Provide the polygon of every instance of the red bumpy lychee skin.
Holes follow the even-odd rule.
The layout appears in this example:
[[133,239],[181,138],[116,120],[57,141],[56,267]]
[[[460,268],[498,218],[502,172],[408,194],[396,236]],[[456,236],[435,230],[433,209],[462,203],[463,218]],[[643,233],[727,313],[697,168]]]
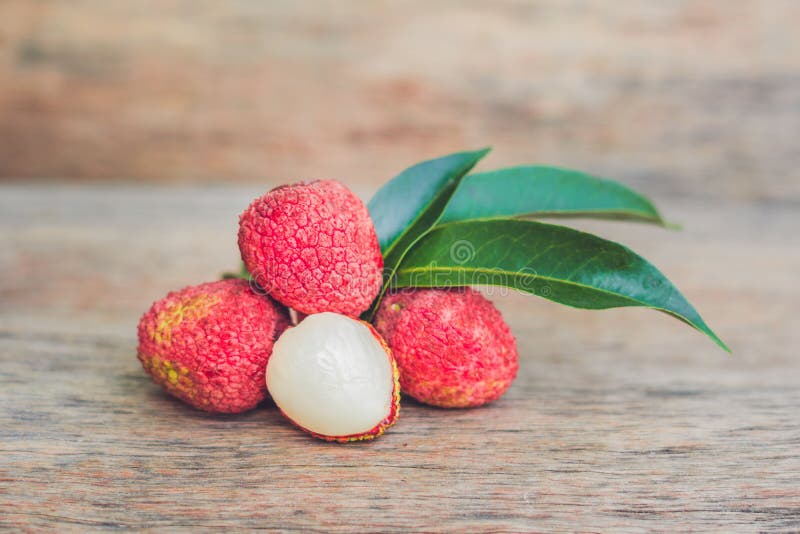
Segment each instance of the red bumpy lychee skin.
[[246,280],[223,280],[189,287],[168,294],[165,298],[154,303],[141,319],[138,328],[139,343],[138,357],[147,373],[170,394],[201,410],[218,413],[239,413],[253,408],[267,397],[264,373],[276,339],[289,325],[289,317],[286,309],[266,296],[254,293]]
[[368,308],[381,288],[383,260],[374,226],[364,203],[341,183],[329,179],[278,187],[257,199],[240,215],[239,246],[244,263],[256,282],[280,302],[304,314],[310,314],[328,311],[355,317]]
[[447,408],[475,407],[497,399],[508,389],[518,370],[518,356],[515,339],[498,310],[478,292],[468,288],[451,289],[409,289],[386,295],[375,318],[376,329],[384,336],[396,359],[400,373],[401,390],[421,402]]

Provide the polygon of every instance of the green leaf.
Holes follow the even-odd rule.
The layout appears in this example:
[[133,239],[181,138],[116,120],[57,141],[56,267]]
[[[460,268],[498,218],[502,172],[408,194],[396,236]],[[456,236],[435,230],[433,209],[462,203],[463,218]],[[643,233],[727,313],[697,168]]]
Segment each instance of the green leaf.
[[490,147],[478,151],[462,152],[423,162],[408,168],[383,186],[367,205],[375,226],[384,259],[384,285],[366,317],[371,318],[374,314],[378,304],[397,268],[408,249],[423,235],[437,223],[462,178],[489,152]]
[[405,170],[378,190],[367,206],[375,226],[382,252],[387,256],[408,234],[415,234],[418,238],[420,227],[414,223],[425,215],[448,182],[459,179],[472,169],[477,162],[489,152],[489,147],[478,151],[457,153],[419,163]]
[[244,262],[241,262],[239,272],[223,272],[221,275],[221,279],[225,280],[228,279],[239,279],[250,280],[250,274],[245,265]]
[[658,211],[648,199],[625,186],[617,182],[588,175],[577,171],[543,166],[521,166],[469,175],[463,179],[441,218],[440,223],[468,220],[509,217],[534,217],[555,216],[624,219],[666,225]]
[[726,351],[731,352],[705,323],[699,314],[666,277],[651,264],[624,246],[574,229],[534,221],[513,219],[497,219],[443,224],[426,235],[408,252],[396,273],[392,287],[446,287],[476,285],[506,286],[563,304],[579,308],[596,309],[630,306],[649,307],[672,315],[707,335]]

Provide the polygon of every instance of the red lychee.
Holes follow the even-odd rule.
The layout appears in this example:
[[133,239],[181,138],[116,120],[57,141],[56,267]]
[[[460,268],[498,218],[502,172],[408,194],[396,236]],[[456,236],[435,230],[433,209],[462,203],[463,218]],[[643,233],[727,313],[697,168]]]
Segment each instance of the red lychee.
[[139,343],[138,357],[147,373],[170,394],[201,410],[220,413],[239,413],[253,408],[267,396],[264,374],[275,340],[289,325],[288,311],[267,296],[254,293],[246,280],[223,280],[189,287],[168,294],[165,298],[154,303],[141,319],[138,328]]
[[497,399],[508,389],[518,370],[518,354],[514,337],[498,310],[477,291],[467,288],[448,289],[407,289],[386,295],[375,318],[375,327],[388,343],[398,364],[402,391],[421,402],[437,406],[453,408],[478,406]]
[[310,314],[328,311],[355,316],[366,310],[377,295],[382,282],[383,260],[374,226],[364,203],[341,183],[329,179],[278,187],[254,201],[240,216],[239,246],[244,263],[256,282],[280,302],[304,314]]

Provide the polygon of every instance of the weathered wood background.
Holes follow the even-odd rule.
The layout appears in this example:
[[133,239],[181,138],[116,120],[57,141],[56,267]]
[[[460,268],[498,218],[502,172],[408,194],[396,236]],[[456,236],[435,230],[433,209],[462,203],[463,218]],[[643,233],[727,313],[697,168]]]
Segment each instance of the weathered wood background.
[[[278,2],[1,0],[0,5],[0,181],[0,219],[0,530],[264,528],[294,530],[689,531],[800,531],[800,283],[800,52],[800,3],[794,0],[454,2]],[[664,269],[735,352],[727,357],[707,339],[669,317],[646,310],[577,311],[518,294],[492,296],[518,336],[522,362],[518,379],[503,400],[473,411],[442,411],[405,400],[400,423],[375,443],[346,446],[322,444],[292,429],[270,405],[238,417],[205,416],[163,395],[145,376],[135,357],[135,324],[150,303],[172,289],[214,278],[237,265],[236,216],[254,195],[287,180],[320,176],[341,178],[365,198],[404,166],[428,157],[488,144],[497,147],[482,168],[533,162],[581,168],[623,180],[656,197],[668,218],[686,224],[684,233],[610,222],[579,225],[629,245]]]
[[729,357],[701,335],[669,317],[647,310],[579,311],[518,294],[493,296],[519,338],[522,371],[506,396],[492,406],[464,412],[433,409],[405,400],[400,423],[373,443],[345,446],[318,442],[292,428],[270,405],[237,417],[205,416],[166,396],[144,375],[135,356],[135,326],[140,313],[169,289],[215,278],[221,270],[236,266],[236,216],[258,189],[107,186],[4,186],[0,188],[0,446],[0,528],[34,529],[242,527],[317,530],[665,531],[788,531],[800,529],[800,361],[798,354],[800,243],[796,208],[684,201],[663,203],[666,215],[687,225],[683,233],[619,223],[580,225],[618,239],[649,257],[678,284],[735,352]]
[[272,183],[312,176],[336,177],[371,186],[410,162],[465,148],[495,145],[494,164],[541,162],[593,170],[657,192],[743,199],[800,200],[800,152],[797,147],[800,118],[800,2],[796,0],[604,0],[336,2],[217,2],[206,0],[108,1],[3,0],[0,4],[0,178],[24,178]]

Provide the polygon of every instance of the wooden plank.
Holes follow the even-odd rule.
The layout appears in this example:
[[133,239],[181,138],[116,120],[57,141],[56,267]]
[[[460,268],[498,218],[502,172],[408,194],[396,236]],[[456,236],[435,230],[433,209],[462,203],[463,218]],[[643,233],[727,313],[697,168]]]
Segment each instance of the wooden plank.
[[496,149],[485,165],[544,163],[573,167],[620,178],[653,192],[745,199],[800,199],[800,155],[795,142],[800,126],[800,33],[796,31],[800,3],[795,0],[568,1],[482,2],[408,0],[400,3],[342,0],[313,6],[300,2],[228,2],[224,6],[191,0],[173,0],[155,9],[143,2],[92,0],[69,2],[2,1],[0,13],[0,179],[57,177],[85,180],[133,179],[160,182],[286,181],[307,177],[337,177],[354,183],[373,184],[422,159],[493,143]]
[[142,310],[169,289],[213,278],[220,271],[236,265],[235,217],[255,192],[252,188],[0,187],[0,338],[0,528],[73,530],[130,528],[183,529],[226,527],[302,530],[682,531],[691,530],[797,530],[800,526],[800,365],[795,328],[800,260],[795,209],[780,205],[666,203],[666,215],[687,225],[682,233],[615,223],[581,224],[615,238],[653,259],[683,290],[736,352],[729,358],[708,340],[668,317],[644,310],[577,311],[523,295],[493,295],[520,341],[520,377],[501,401],[478,410],[450,411],[429,408],[405,399],[400,423],[376,442],[346,446],[316,442],[288,425],[271,405],[234,418],[201,414],[167,397],[146,378],[135,357],[135,325]]

